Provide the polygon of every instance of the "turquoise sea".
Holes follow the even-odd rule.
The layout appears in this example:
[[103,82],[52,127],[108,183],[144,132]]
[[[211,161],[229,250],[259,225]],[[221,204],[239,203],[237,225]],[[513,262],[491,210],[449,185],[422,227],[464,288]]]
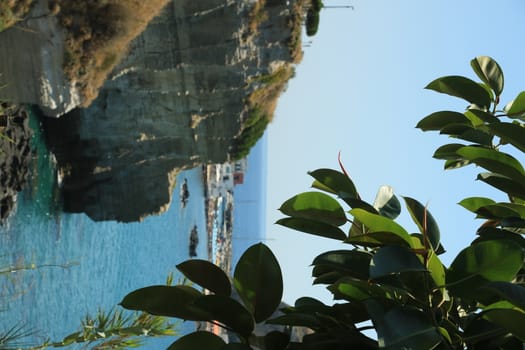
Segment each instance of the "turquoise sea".
[[[197,258],[207,259],[204,202],[204,189],[200,168],[182,172],[177,179],[177,185],[170,210],[161,216],[149,217],[140,223],[124,224],[113,222],[94,222],[84,214],[69,214],[61,212],[56,199],[58,194],[52,162],[38,134],[35,138],[35,145],[39,150],[31,183],[25,191],[19,195],[17,213],[10,218],[8,225],[0,227],[0,294],[0,330],[5,330],[18,323],[36,332],[40,338],[33,339],[37,342],[46,338],[56,341],[79,329],[81,319],[88,313],[94,315],[99,308],[109,310],[117,305],[126,294],[134,289],[154,284],[164,284],[169,273],[176,271],[175,265],[189,258],[189,235],[193,226],[197,225],[200,243],[197,247]],[[179,192],[185,178],[188,182],[190,197],[185,208],[181,208]],[[149,343],[144,349],[163,349],[174,340],[166,339]],[[185,323],[180,331],[187,332],[194,327],[193,323]],[[39,125],[35,118],[33,126]]]

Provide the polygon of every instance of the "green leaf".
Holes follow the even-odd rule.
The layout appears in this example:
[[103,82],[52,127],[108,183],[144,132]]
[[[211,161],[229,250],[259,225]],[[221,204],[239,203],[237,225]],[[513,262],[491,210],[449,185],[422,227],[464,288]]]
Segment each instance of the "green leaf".
[[192,259],[177,265],[176,268],[184,274],[188,279],[201,286],[211,291],[216,294],[229,296],[231,292],[231,284],[228,276],[217,266],[206,260]]
[[309,175],[313,177],[316,181],[312,185],[313,187],[330,192],[337,195],[343,199],[348,198],[359,198],[356,188],[354,184],[351,179],[344,174],[338,171],[331,169],[319,169],[309,172]]
[[404,306],[395,307],[386,312],[379,307],[375,307],[373,302],[368,302],[367,305],[372,316],[372,320],[377,332],[379,347],[393,349],[434,349],[443,341],[439,328],[435,326],[429,318],[427,314],[420,310],[415,308]]
[[525,327],[522,326],[525,324],[525,311],[505,301],[501,301],[488,306],[483,310],[482,314],[484,318],[497,325],[506,329],[523,342],[525,342]]
[[410,246],[413,243],[407,231],[401,226],[394,221],[390,219],[380,215],[370,213],[362,209],[357,208],[350,211],[350,214],[356,218],[360,222],[367,227],[369,233],[391,233],[399,237]]
[[488,170],[508,177],[515,180],[525,182],[525,172],[520,162],[510,155],[496,150],[480,147],[466,146],[457,150],[457,154],[466,159]]
[[431,245],[433,250],[437,251],[440,245],[440,231],[437,223],[430,212],[421,203],[414,199],[409,197],[403,197],[407,206],[409,212],[413,220],[416,224],[422,234],[426,234]]
[[511,144],[520,150],[520,151],[525,152],[525,129],[521,126],[514,123],[500,122],[502,123],[493,123],[489,125],[490,129],[496,136],[500,137],[503,142]]
[[444,165],[444,169],[447,170],[455,169],[469,165],[470,163],[469,161],[460,159],[462,160],[446,160]]
[[447,273],[446,278],[447,287],[451,294],[458,296],[475,296],[478,288],[492,281],[508,281],[512,280],[520,269],[523,263],[523,252],[520,246],[512,241],[504,240],[494,240],[492,241],[485,241],[473,244],[459,253],[452,263]]
[[416,271],[421,272],[425,272],[427,271],[425,267],[421,262],[416,255],[404,247],[396,246],[387,246],[378,250],[374,255],[370,264],[370,279],[375,279],[393,274]]
[[506,176],[500,174],[494,173],[480,173],[477,178],[477,179],[482,181],[514,197],[518,197],[525,200],[525,187],[523,183],[514,180]]
[[340,226],[346,223],[347,219],[344,211],[335,199],[321,192],[306,192],[295,196],[283,203],[279,210],[284,214],[293,217],[313,220],[336,226]]
[[323,253],[316,257],[311,265],[329,266],[332,269],[344,274],[357,278],[364,279],[368,279],[369,274],[368,274],[370,262],[372,258],[371,254],[367,252],[355,250],[337,250]]
[[473,127],[467,125],[461,124],[451,124],[441,129],[440,134],[451,135],[449,136],[467,141],[490,147],[492,146],[493,135],[488,134],[488,133],[480,128],[477,129]]
[[330,238],[343,241],[347,238],[346,234],[342,230],[335,226],[322,222],[302,218],[290,217],[286,218],[280,219],[275,223],[298,231],[299,231],[323,237]]
[[482,288],[485,290],[496,294],[513,305],[525,310],[525,286],[520,285],[510,282],[491,282],[486,285]]
[[462,124],[472,126],[471,122],[461,113],[453,111],[439,111],[431,114],[419,121],[419,123],[415,126],[423,131],[440,130],[449,125],[454,124]]
[[281,350],[285,350],[290,340],[290,338],[287,334],[277,331],[274,331],[267,333],[265,337],[265,349]]
[[517,118],[521,117],[525,115],[525,91],[523,91],[519,93],[519,94],[515,99],[507,104],[504,108],[505,113],[510,117],[514,117]]
[[480,237],[474,242],[480,241],[493,240],[509,240],[513,241],[519,245],[525,250],[525,239],[519,234],[505,229],[501,229],[493,227],[481,227],[477,233]]
[[167,350],[181,350],[196,349],[217,350],[221,350],[226,343],[222,339],[222,338],[212,333],[204,331],[197,331],[184,336],[180,338],[169,346]]
[[501,121],[491,113],[484,111],[478,109],[470,108],[464,114],[471,122],[474,127],[478,127],[485,124],[486,123],[498,123]]
[[453,143],[455,144],[447,144],[440,147],[436,150],[433,156],[434,158],[439,159],[450,159],[455,160],[459,159],[459,157],[457,153],[456,154],[457,150],[465,146],[464,144],[459,144]]
[[358,280],[347,277],[344,277],[332,285],[327,288],[334,294],[338,293],[346,299],[346,300],[360,302],[373,298],[373,299],[390,301],[394,303],[405,303],[410,298],[409,294],[406,290],[386,285],[380,285],[364,280]]
[[521,218],[525,218],[525,206],[518,204],[510,203],[498,203],[487,205],[478,209],[478,216],[490,219],[506,219]]
[[491,101],[489,93],[477,83],[465,77],[459,76],[448,76],[439,78],[433,81],[424,88],[432,90],[442,93],[461,98],[469,102],[484,108],[490,107]]
[[504,76],[501,68],[495,60],[490,57],[486,56],[480,56],[471,60],[471,66],[478,77],[490,87],[494,92],[496,96],[500,96],[503,90],[504,84]]
[[380,187],[376,196],[374,203],[374,208],[378,211],[380,215],[391,219],[395,219],[400,214],[401,210],[401,206],[399,201],[393,192],[393,187],[385,185]]
[[294,312],[289,314],[276,317],[269,320],[265,323],[272,324],[289,326],[306,327],[313,329],[319,328],[323,325],[319,320],[314,314],[298,312]]
[[440,287],[445,285],[445,277],[446,275],[444,266],[435,252],[430,254],[428,260],[427,264],[427,268],[430,273],[436,287]]
[[496,203],[494,200],[488,198],[482,197],[470,197],[464,199],[458,203],[458,204],[462,206],[466,209],[474,213],[477,213],[480,208],[484,206]]
[[203,295],[195,289],[188,286],[160,286],[151,286],[139,289],[127,294],[121,302],[120,305],[126,309],[144,311],[154,315],[180,318],[184,320],[205,321],[209,320],[209,315],[203,310],[196,308],[193,304],[196,299]]
[[254,320],[251,313],[237,301],[227,296],[221,295],[205,295],[195,301],[195,305],[199,308],[205,310],[210,314],[211,318],[232,329],[236,332],[244,336],[249,336],[255,327]]
[[256,322],[258,323],[270,317],[278,307],[281,301],[283,289],[282,273],[276,258],[269,248],[263,244],[259,243],[250,247],[241,257],[235,269],[234,276],[234,285],[246,307],[254,316]]

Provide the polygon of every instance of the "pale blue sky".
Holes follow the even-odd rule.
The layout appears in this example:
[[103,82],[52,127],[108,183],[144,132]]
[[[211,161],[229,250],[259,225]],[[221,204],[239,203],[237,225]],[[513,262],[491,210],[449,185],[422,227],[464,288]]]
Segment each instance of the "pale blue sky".
[[[317,254],[327,250],[351,248],[338,242],[295,232],[272,224],[283,215],[277,210],[284,201],[296,194],[308,190],[312,181],[306,171],[324,167],[338,168],[337,153],[341,151],[343,162],[365,200],[373,201],[378,187],[384,184],[392,185],[398,195],[410,196],[430,205],[429,209],[440,225],[443,243],[448,252],[443,258],[447,266],[457,253],[475,238],[475,230],[481,223],[455,203],[468,196],[481,195],[498,198],[486,185],[474,181],[478,169],[472,167],[448,172],[442,171],[443,163],[431,157],[436,147],[448,141],[446,137],[431,133],[424,133],[414,127],[426,115],[439,110],[462,110],[466,104],[454,98],[423,89],[433,79],[446,75],[464,75],[475,78],[468,62],[477,55],[493,56],[502,66],[506,76],[503,102],[510,100],[525,88],[525,72],[522,61],[525,50],[522,43],[525,2],[520,0],[434,1],[325,0],[325,5],[352,4],[356,10],[326,9],[322,12],[319,32],[312,40],[312,46],[304,48],[304,58],[287,90],[281,98],[273,121],[268,130],[268,157],[266,242],[277,256],[285,274],[285,301],[292,303],[300,296],[311,295],[330,301],[330,294],[321,287],[312,287],[309,265]],[[401,223],[411,230],[416,230],[403,207]]]

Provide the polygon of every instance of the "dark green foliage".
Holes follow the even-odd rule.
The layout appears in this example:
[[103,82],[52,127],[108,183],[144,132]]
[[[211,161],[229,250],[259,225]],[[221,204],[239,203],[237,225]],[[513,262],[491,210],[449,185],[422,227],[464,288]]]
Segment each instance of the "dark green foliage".
[[319,25],[320,19],[320,11],[316,11],[315,9],[311,8],[307,10],[306,21],[306,32],[307,36],[313,36],[317,33]]
[[[338,240],[349,248],[322,253],[313,259],[312,268],[313,284],[325,284],[337,302],[329,306],[308,296],[298,299],[293,307],[283,307],[280,316],[270,318],[278,306],[282,293],[282,277],[278,263],[269,249],[262,244],[253,245],[241,258],[235,270],[233,285],[240,296],[242,304],[225,295],[202,296],[196,291],[182,299],[182,306],[165,297],[171,292],[158,287],[151,287],[130,293],[121,304],[127,307],[168,315],[184,311],[195,318],[199,316],[236,332],[241,342],[224,345],[211,334],[198,332],[182,338],[173,345],[178,349],[181,343],[201,344],[214,343],[208,348],[225,350],[229,348],[250,349],[249,344],[265,350],[369,349],[521,349],[525,341],[525,288],[523,284],[525,248],[525,171],[517,157],[503,151],[501,147],[512,148],[512,153],[521,155],[525,148],[525,130],[522,119],[525,114],[525,94],[521,94],[502,111],[498,110],[499,97],[503,89],[503,74],[498,64],[488,56],[474,58],[470,64],[482,83],[463,77],[451,76],[434,80],[428,88],[466,100],[471,105],[463,112],[443,111],[431,114],[417,125],[423,130],[435,130],[455,138],[459,141],[439,147],[433,157],[444,159],[446,169],[472,164],[490,171],[477,175],[479,179],[508,195],[509,202],[499,202],[483,197],[468,197],[459,204],[483,220],[474,241],[460,252],[447,269],[438,257],[444,250],[441,242],[443,237],[436,220],[424,205],[411,197],[404,197],[405,206],[418,231],[412,234],[395,221],[402,209],[401,204],[389,186],[380,187],[374,203],[365,202],[340,162],[341,170],[319,169],[309,173],[314,179],[312,186],[316,191],[301,193],[286,201],[279,210],[287,217],[278,220],[278,224],[307,233]],[[253,321],[293,327],[308,327],[314,332],[305,336],[300,343],[290,341],[289,333],[273,332],[264,337],[252,335]],[[211,280],[193,279],[208,288],[215,284],[216,272],[209,272]],[[370,339],[364,331],[371,327],[377,332],[377,339]],[[366,320],[374,326],[361,326]]]
[[242,131],[240,135],[234,138],[230,153],[232,159],[237,160],[246,157],[251,149],[263,135],[269,122],[268,117],[257,108],[254,108],[250,113],[248,124]]

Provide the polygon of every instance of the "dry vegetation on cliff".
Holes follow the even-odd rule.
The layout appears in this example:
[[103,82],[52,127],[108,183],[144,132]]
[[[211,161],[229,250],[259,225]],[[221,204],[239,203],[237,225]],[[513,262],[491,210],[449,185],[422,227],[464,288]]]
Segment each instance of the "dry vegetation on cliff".
[[29,12],[33,0],[0,0],[0,32],[14,25],[18,22],[24,20],[24,16]]
[[110,72],[127,52],[127,48],[130,42],[144,30],[151,19],[157,15],[166,4],[168,0],[73,0],[56,0],[52,6],[58,5],[60,9],[58,16],[59,22],[66,32],[66,44],[64,58],[64,67],[67,77],[75,83],[81,94],[83,105],[87,106],[97,95],[99,89]]

